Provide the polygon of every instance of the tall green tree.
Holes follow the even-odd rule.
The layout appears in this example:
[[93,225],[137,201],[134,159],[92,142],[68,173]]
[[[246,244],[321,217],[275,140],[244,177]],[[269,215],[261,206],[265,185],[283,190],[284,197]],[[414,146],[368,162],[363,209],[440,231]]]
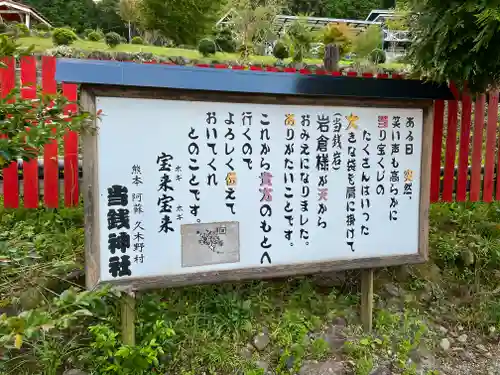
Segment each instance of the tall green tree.
[[416,72],[439,81],[451,80],[462,86],[466,81],[469,88],[477,92],[483,92],[490,87],[498,87],[500,82],[500,8],[497,1],[463,0],[459,2],[452,0],[432,0],[420,1],[414,0],[413,5],[413,13],[409,22],[414,38],[410,51],[409,56],[415,67]]
[[158,30],[165,37],[170,39],[177,44],[189,44],[194,45],[204,36],[208,34],[213,27],[220,13],[221,5],[221,1],[207,0],[142,0],[139,5],[140,13],[140,23],[142,28],[146,30]]
[[139,11],[138,7],[139,3],[139,0],[120,0],[119,5],[118,12],[123,21],[127,22],[128,30],[128,39],[130,43],[132,36],[132,25],[139,20]]
[[123,36],[127,35],[128,29],[126,25],[120,16],[119,12],[120,10],[120,0],[101,0],[96,3],[97,14],[99,19],[96,23],[96,27],[100,28],[105,32],[115,32]]
[[67,26],[74,28],[77,32],[81,32],[87,28],[93,28],[97,21],[96,3],[92,0],[22,0],[23,3],[34,8],[50,21],[52,25],[56,27]]
[[288,14],[295,15],[300,13],[309,14],[318,17],[324,17],[339,18],[361,20],[367,17],[371,10],[382,8],[382,0],[320,0],[316,1],[304,0],[289,0],[287,2]]

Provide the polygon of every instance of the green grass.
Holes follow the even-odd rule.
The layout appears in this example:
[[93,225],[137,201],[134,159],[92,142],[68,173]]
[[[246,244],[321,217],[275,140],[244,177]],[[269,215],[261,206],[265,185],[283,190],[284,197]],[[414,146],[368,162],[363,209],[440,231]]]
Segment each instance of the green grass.
[[[118,52],[138,53],[142,52],[151,53],[157,56],[168,57],[177,57],[181,56],[188,59],[206,62],[218,61],[219,62],[237,62],[241,60],[237,53],[224,53],[218,52],[214,55],[209,57],[204,57],[196,50],[176,48],[170,48],[145,45],[125,44],[121,44],[114,48],[110,48],[103,42],[95,42],[79,39],[70,46],[88,52],[95,51]],[[19,38],[20,43],[24,46],[35,45],[35,52],[43,52],[54,47],[52,39],[48,38],[34,37]],[[272,56],[258,56],[254,55],[250,57],[250,62],[256,64],[271,65],[277,62],[276,58]],[[400,71],[406,66],[396,63],[388,63],[386,64],[380,64],[378,68]],[[323,65],[322,59],[305,59],[304,63],[309,64]],[[343,67],[351,65],[352,61],[341,60],[339,65]],[[285,59],[284,63],[290,63],[292,59]]]
[[[197,50],[184,49],[178,48],[170,48],[145,45],[125,44],[121,44],[116,47],[111,49],[103,42],[94,42],[80,39],[70,46],[72,47],[87,51],[127,52],[136,53],[141,52],[145,52],[160,56],[171,57],[181,56],[189,59],[206,60]],[[29,37],[19,39],[23,46],[35,45],[35,52],[42,52],[48,49],[54,48],[51,38]],[[229,61],[236,61],[240,60],[239,54],[233,53],[224,53],[218,52],[214,55],[209,57],[208,60]],[[272,56],[251,56],[250,59],[252,63],[271,64],[276,63],[276,59]],[[304,62],[311,64],[320,64],[323,62],[319,59],[308,59]]]

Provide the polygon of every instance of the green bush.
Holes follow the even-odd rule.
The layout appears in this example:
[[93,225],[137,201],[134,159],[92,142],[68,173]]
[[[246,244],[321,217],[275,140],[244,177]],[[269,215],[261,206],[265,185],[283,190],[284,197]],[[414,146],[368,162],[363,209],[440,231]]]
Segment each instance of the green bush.
[[107,45],[111,48],[113,48],[117,46],[121,43],[121,36],[118,34],[114,32],[110,32],[106,34],[105,35],[105,41]]
[[35,25],[34,24],[33,28],[38,31],[49,31],[51,30],[50,26],[47,25],[43,23],[40,23]]
[[200,42],[198,46],[198,50],[202,55],[206,57],[210,55],[215,54],[216,50],[216,46],[215,42],[211,39],[207,38],[203,38]]
[[236,43],[230,30],[226,28],[225,29],[219,30],[216,32],[215,37],[215,42],[217,49],[218,50],[223,52],[232,53],[236,51]]
[[354,51],[358,57],[365,58],[369,56],[372,51],[376,49],[380,49],[383,41],[381,28],[377,25],[371,25],[364,31],[354,38]]
[[21,37],[30,35],[30,31],[28,27],[23,23],[17,23],[13,25],[17,30],[18,31],[17,35]]
[[8,28],[6,24],[4,23],[0,23],[0,34],[3,34],[7,32],[8,30]]
[[375,64],[382,64],[386,62],[386,55],[384,51],[380,49],[374,49],[370,54],[370,61]]
[[283,60],[289,57],[289,50],[287,46],[284,42],[280,41],[278,41],[275,45],[273,49],[273,56],[279,60]]
[[128,42],[127,38],[123,37],[125,36],[120,36],[120,43],[125,44],[129,43]]
[[139,36],[136,36],[132,38],[131,43],[134,44],[139,45],[143,45],[144,43],[143,39]]
[[76,34],[75,33],[75,32],[70,29],[64,28],[55,28],[52,34],[52,38],[54,45],[58,46],[61,45],[70,45],[78,39]]
[[255,49],[252,43],[244,43],[240,45],[237,50],[241,57],[246,59],[247,58],[254,53]]
[[85,29],[83,33],[83,37],[87,39],[89,35],[93,32],[94,32],[94,29],[86,28],[88,29]]
[[90,41],[100,41],[102,39],[102,35],[96,31],[92,31],[87,35],[87,39]]

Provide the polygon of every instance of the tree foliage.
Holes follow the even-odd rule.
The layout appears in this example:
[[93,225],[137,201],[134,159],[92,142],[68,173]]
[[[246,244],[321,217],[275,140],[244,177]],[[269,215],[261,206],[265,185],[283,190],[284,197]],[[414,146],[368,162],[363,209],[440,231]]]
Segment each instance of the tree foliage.
[[78,32],[83,32],[84,29],[89,28],[96,28],[98,17],[96,3],[92,0],[22,0],[22,2],[29,6],[33,7],[49,20],[54,27],[63,27],[68,26],[74,29]]
[[[53,139],[60,139],[67,130],[84,130],[88,117],[88,113],[76,114],[64,114],[64,109],[69,102],[61,95],[55,95],[51,96],[41,95],[35,100],[18,99],[19,90],[13,90],[7,97],[0,99],[0,133],[8,137],[0,139],[0,167],[18,159],[28,160],[38,156],[44,145],[48,144]],[[6,35],[0,35],[0,55],[16,57],[29,54],[33,48],[25,49],[21,48],[13,39]],[[2,63],[0,69],[6,68]]]
[[199,39],[208,34],[215,23],[221,6],[220,2],[211,0],[142,0],[139,5],[140,13],[140,23],[143,29],[150,30],[157,30],[161,32],[163,36],[172,40],[177,44],[188,44],[195,45]]
[[288,0],[287,3],[288,13],[291,14],[307,13],[317,17],[328,17],[354,19],[365,19],[372,9],[380,9],[382,6],[382,0],[319,0],[315,1],[305,0]]
[[415,16],[411,24],[414,40],[410,49],[409,57],[414,62],[416,72],[438,81],[452,80],[461,87],[466,81],[471,91],[482,92],[492,86],[497,86],[500,82],[500,9],[497,2],[480,2],[473,0],[467,0],[460,2],[448,0],[428,0],[420,2],[414,1],[413,8]]
[[354,50],[359,57],[366,57],[370,55],[374,49],[380,49],[382,46],[383,40],[381,27],[377,25],[371,25],[363,32],[354,38]]

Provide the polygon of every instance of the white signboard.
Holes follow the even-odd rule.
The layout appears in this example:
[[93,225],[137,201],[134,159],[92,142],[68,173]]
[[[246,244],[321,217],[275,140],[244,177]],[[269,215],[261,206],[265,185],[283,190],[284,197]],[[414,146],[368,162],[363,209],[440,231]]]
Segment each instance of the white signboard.
[[423,117],[423,109],[410,109],[249,104],[96,97],[96,108],[103,111],[98,134],[100,250],[101,281],[161,276],[171,276],[262,267],[295,265],[368,258],[417,255],[419,245],[419,213]]

